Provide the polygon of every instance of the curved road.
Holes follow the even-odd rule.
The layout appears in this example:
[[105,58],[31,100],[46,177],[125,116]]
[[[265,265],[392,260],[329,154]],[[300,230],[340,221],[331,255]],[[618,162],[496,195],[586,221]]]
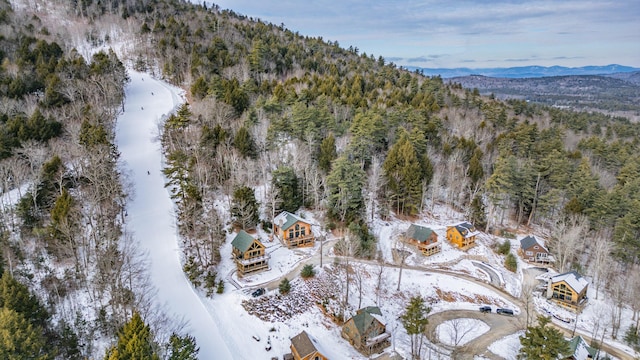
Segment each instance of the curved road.
[[[451,355],[453,359],[473,359],[473,355],[482,355],[488,359],[503,359],[487,349],[490,345],[506,336],[525,329],[526,315],[522,310],[515,316],[500,315],[494,312],[487,314],[469,310],[449,310],[430,315],[427,330],[427,335],[431,342],[453,351]],[[435,333],[435,328],[442,323],[457,318],[470,318],[482,320],[492,329],[461,347],[455,348],[441,344]],[[419,266],[404,265],[403,268],[425,272],[447,275],[461,278],[496,292],[520,308],[524,309],[523,302],[492,282],[488,283],[466,274],[437,269],[430,269]],[[302,261],[284,276],[291,279],[298,275],[303,266],[307,264],[318,265],[320,257],[319,252],[309,258]],[[633,360],[632,356],[605,343],[601,346],[604,351],[623,360]],[[325,241],[323,250],[324,256],[323,263],[329,263],[334,261],[326,255],[334,240]],[[281,279],[276,279],[260,286],[271,290],[276,289]],[[379,264],[375,261],[356,258],[351,258],[350,261],[372,265]],[[556,324],[553,324],[568,336],[571,331]],[[399,268],[399,264],[383,263],[386,267]],[[578,331],[576,332],[588,341],[590,337]]]

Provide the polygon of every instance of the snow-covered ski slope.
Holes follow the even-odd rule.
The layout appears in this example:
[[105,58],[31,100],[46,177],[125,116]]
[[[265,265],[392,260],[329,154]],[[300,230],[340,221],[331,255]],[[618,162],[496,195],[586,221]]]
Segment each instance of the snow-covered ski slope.
[[200,349],[199,359],[233,359],[232,355],[224,341],[216,322],[182,271],[173,204],[165,187],[165,179],[161,171],[162,163],[161,146],[158,139],[158,124],[184,101],[181,95],[182,91],[164,82],[152,78],[147,74],[129,71],[131,80],[126,89],[125,112],[119,117],[116,135],[116,141],[123,160],[131,172],[133,185],[134,198],[128,205],[128,229],[133,232],[138,246],[149,255],[149,274],[157,292],[155,300],[177,318],[188,322],[185,330],[195,338]]

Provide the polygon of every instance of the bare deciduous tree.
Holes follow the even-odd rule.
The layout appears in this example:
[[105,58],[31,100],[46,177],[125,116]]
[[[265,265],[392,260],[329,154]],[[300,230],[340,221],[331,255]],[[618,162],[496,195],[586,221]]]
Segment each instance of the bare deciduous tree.
[[549,242],[549,246],[552,253],[556,259],[559,272],[563,272],[567,270],[569,263],[574,260],[577,251],[580,247],[579,244],[583,239],[589,228],[587,216],[577,215],[571,217],[567,220],[563,220],[558,223]]
[[379,305],[380,303],[380,298],[381,292],[384,287],[384,277],[383,277],[385,270],[385,266],[383,262],[382,258],[379,257],[377,262],[376,269],[377,280],[376,289],[376,304]]
[[408,249],[407,243],[400,239],[396,239],[394,248],[393,250],[395,254],[395,260],[399,267],[399,271],[397,287],[396,291],[400,291],[400,287],[401,283],[402,273],[406,260],[411,254],[411,253]]
[[473,331],[475,327],[473,323],[464,318],[456,318],[451,320],[450,320],[441,325],[448,327],[450,339],[450,343],[457,347],[463,340],[467,335]]
[[376,207],[377,197],[379,192],[383,185],[384,179],[382,166],[382,162],[378,156],[373,156],[371,160],[371,164],[369,170],[369,176],[367,180],[367,186],[368,206],[370,214],[370,221],[373,221],[376,211]]
[[532,322],[536,315],[536,313],[534,310],[533,298],[534,296],[535,285],[531,283],[524,283],[522,287],[521,300],[522,300],[525,313],[525,329],[528,328],[530,323]]
[[612,245],[611,238],[611,228],[600,230],[595,237],[595,241],[592,242],[593,246],[591,249],[591,261],[589,261],[589,266],[593,276],[593,283],[595,286],[595,291],[596,293],[595,298],[597,301],[599,294],[599,290],[603,280],[607,278],[607,275],[610,270],[610,265],[613,260],[611,258]]

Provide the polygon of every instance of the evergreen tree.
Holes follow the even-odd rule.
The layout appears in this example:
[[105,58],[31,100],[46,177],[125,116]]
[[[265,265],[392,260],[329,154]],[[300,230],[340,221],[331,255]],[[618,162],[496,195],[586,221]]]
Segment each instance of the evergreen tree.
[[406,132],[403,132],[400,138],[392,147],[389,151],[383,165],[391,200],[396,209],[397,213],[413,215],[420,211],[419,207],[421,203],[422,191],[422,167],[418,159],[415,149],[410,141]]
[[476,186],[484,176],[484,172],[481,161],[482,153],[483,152],[478,149],[477,148],[470,160],[469,163],[467,174],[470,178],[473,186]]
[[272,183],[275,189],[277,189],[278,198],[280,203],[280,209],[292,213],[298,210],[302,204],[302,194],[299,185],[299,180],[293,168],[286,166],[281,166],[272,172]]
[[98,145],[108,145],[109,143],[106,130],[104,128],[101,124],[93,125],[86,119],[82,122],[79,137],[79,143],[87,148],[91,148]]
[[478,228],[485,229],[486,230],[487,221],[484,204],[482,200],[482,194],[477,194],[473,199],[471,205],[470,221]]
[[598,178],[592,173],[587,159],[583,159],[571,176],[571,179],[568,185],[567,194],[570,200],[565,209],[568,215],[573,214],[589,214],[592,210],[594,204],[599,197],[601,191]]
[[54,358],[45,353],[46,343],[39,326],[35,326],[19,313],[7,307],[2,307],[0,310],[0,358],[8,360],[17,360],[28,359],[45,360]]
[[313,265],[310,264],[306,264],[301,271],[301,277],[305,279],[312,277],[315,275],[315,272],[313,268]]
[[154,342],[150,328],[143,320],[139,313],[136,311],[131,318],[118,333],[118,340],[116,345],[107,350],[105,360],[159,360],[160,358],[154,349],[156,345]]
[[634,200],[630,205],[629,210],[625,215],[616,221],[613,237],[616,245],[615,254],[624,261],[630,264],[637,263],[640,258],[640,200]]
[[400,316],[401,321],[411,340],[411,348],[413,359],[420,359],[420,354],[424,335],[428,321],[428,315],[432,309],[426,305],[424,299],[418,295],[411,298],[405,310],[405,313]]
[[333,162],[332,169],[327,178],[328,201],[327,214],[330,219],[336,220],[347,224],[357,220],[361,219],[365,208],[364,198],[362,192],[365,182],[365,174],[361,167],[348,160],[345,156],[341,156]]
[[506,268],[510,271],[515,272],[517,269],[517,260],[515,256],[511,253],[508,253],[505,260],[505,268]]
[[233,142],[234,145],[238,150],[242,156],[247,157],[254,159],[257,155],[256,145],[247,128],[243,126],[239,128],[237,132]]
[[192,114],[188,103],[183,103],[180,107],[175,115],[172,114],[165,122],[165,129],[182,129],[186,128],[189,124],[191,119]]
[[321,142],[318,160],[318,165],[320,169],[327,173],[331,170],[331,164],[336,157],[337,157],[337,153],[335,143],[335,139],[332,133],[331,133]]
[[0,307],[6,308],[14,311],[18,313],[30,323],[36,326],[45,327],[49,316],[47,312],[35,295],[31,294],[26,286],[19,282],[7,271],[3,273],[0,283]]
[[385,135],[386,131],[386,127],[384,123],[383,118],[380,114],[374,111],[368,111],[365,113],[358,113],[354,118],[350,130],[352,137],[349,147],[349,151],[353,156],[355,161],[359,162],[363,169],[369,164],[372,156],[386,149],[387,141]]
[[291,285],[289,280],[287,278],[283,278],[279,285],[279,292],[284,295],[288,294],[289,293],[291,289]]
[[242,186],[235,190],[233,194],[233,198],[231,210],[231,214],[234,219],[234,224],[245,230],[255,228],[255,227],[259,220],[259,206],[255,196],[254,189],[246,186]]
[[518,355],[518,359],[539,359],[550,360],[563,359],[570,355],[569,343],[564,338],[561,332],[551,326],[547,326],[550,322],[550,317],[538,316],[538,325],[528,327],[524,335],[519,339],[522,346]]
[[198,358],[199,347],[197,346],[196,341],[194,337],[189,335],[181,336],[175,333],[172,333],[169,340],[169,355],[167,360],[197,360]]

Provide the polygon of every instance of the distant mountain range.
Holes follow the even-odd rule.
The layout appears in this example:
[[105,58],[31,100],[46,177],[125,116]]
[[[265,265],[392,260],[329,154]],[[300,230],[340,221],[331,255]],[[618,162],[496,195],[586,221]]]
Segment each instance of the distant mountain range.
[[439,75],[443,78],[449,78],[473,75],[481,75],[490,77],[505,78],[534,78],[556,76],[581,75],[603,75],[617,73],[622,73],[640,71],[640,68],[637,68],[615,64],[603,66],[568,67],[558,66],[545,67],[543,66],[531,66],[500,68],[481,68],[477,69],[465,68],[425,68],[408,66],[404,67],[412,71],[419,70],[428,76],[435,76]]

